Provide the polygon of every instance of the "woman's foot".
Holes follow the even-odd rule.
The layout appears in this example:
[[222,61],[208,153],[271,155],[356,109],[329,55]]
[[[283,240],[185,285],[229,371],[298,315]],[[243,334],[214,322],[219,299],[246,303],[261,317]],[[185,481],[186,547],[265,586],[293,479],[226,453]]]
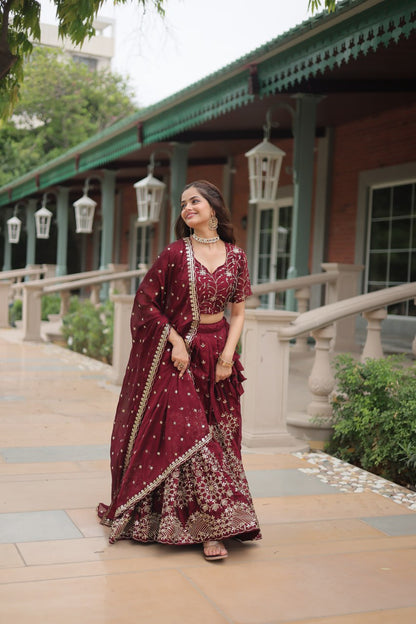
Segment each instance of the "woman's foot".
[[223,542],[211,540],[203,543],[203,547],[204,555],[205,559],[209,561],[223,559],[228,557],[228,553],[223,543]]

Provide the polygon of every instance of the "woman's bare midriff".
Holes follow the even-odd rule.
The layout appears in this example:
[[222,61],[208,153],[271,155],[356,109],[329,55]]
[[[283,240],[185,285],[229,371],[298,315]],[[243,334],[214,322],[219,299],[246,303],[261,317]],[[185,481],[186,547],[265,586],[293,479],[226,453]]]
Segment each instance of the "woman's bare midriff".
[[224,313],[220,312],[216,314],[200,314],[200,324],[213,324],[218,322],[222,320]]

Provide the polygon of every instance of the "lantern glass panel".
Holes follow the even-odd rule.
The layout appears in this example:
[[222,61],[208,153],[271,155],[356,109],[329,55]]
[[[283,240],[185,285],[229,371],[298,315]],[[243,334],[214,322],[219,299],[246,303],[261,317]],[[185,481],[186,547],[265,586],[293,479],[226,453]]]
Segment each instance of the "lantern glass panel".
[[8,234],[9,242],[13,244],[17,244],[19,242],[20,238],[21,227],[22,221],[17,217],[15,216],[7,220]]
[[138,213],[138,221],[142,222],[146,222],[149,220],[148,205],[148,191],[146,187],[136,188],[137,201]]
[[136,190],[138,214],[138,221],[141,223],[153,223],[159,220],[160,211],[163,199],[165,184],[151,175],[150,173],[146,178],[136,183],[134,186]]
[[45,207],[43,207],[35,213],[36,231],[37,238],[42,239],[49,239],[50,224],[51,225],[52,212]]
[[245,154],[248,159],[250,194],[250,202],[254,203],[262,201],[273,202],[277,201],[277,192],[281,166],[285,153],[265,139],[262,143]]
[[86,195],[85,195],[74,203],[76,224],[76,233],[91,233],[93,228],[93,222],[95,210],[97,203]]

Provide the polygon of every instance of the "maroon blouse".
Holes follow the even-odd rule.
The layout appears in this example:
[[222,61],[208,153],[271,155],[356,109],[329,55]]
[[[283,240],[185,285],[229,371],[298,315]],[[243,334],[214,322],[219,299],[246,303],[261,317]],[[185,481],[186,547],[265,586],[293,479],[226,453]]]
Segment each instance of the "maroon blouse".
[[203,314],[216,314],[223,311],[228,302],[237,303],[243,301],[252,294],[251,289],[246,256],[244,251],[230,243],[225,243],[226,251],[226,261],[212,273],[194,256],[195,264],[196,287],[200,313]]

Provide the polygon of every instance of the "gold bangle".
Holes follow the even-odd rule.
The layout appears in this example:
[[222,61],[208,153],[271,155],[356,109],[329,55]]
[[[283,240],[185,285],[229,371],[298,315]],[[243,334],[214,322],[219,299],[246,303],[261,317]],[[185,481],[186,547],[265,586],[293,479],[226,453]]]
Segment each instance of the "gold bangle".
[[233,367],[233,362],[229,362],[223,359],[221,354],[218,359],[218,362],[222,365],[226,367],[231,368]]

